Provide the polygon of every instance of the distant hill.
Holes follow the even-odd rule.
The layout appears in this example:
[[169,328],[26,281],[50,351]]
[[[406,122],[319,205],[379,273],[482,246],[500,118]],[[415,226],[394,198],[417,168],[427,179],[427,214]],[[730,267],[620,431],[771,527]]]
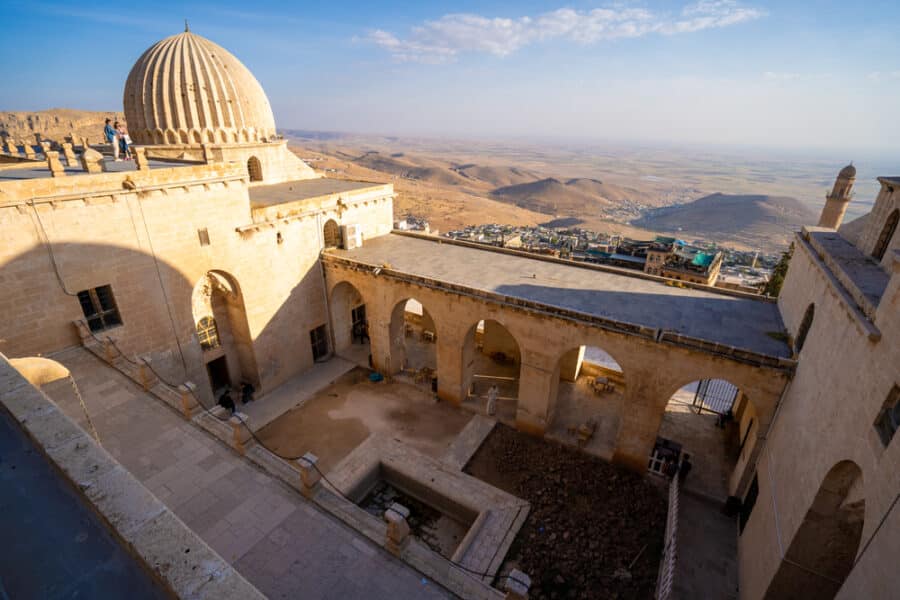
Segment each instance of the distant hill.
[[79,137],[84,136],[97,143],[101,140],[105,117],[124,122],[124,114],[114,112],[99,112],[60,108],[43,111],[0,112],[0,134],[22,140],[27,138],[34,140],[34,134],[39,133],[44,138],[56,141],[63,141],[65,137],[73,133]]
[[803,225],[817,222],[817,214],[794,197],[782,196],[752,195],[732,195],[715,193],[685,204],[654,209],[645,212],[641,218],[632,221],[632,225],[658,231],[664,231],[725,242],[735,240],[751,245],[766,247],[776,244],[783,245],[789,241],[793,232]]
[[388,173],[400,177],[445,185],[460,185],[468,183],[467,178],[461,175],[446,165],[423,159],[414,162],[410,160],[402,153],[387,154],[371,151],[354,159],[355,164],[384,173]]
[[514,204],[520,207],[546,214],[578,216],[601,213],[606,209],[618,205],[627,200],[638,202],[643,200],[643,193],[636,190],[602,182],[598,180],[581,178],[562,181],[551,177],[530,182],[496,188],[491,193],[491,197]]
[[457,166],[453,168],[454,171],[473,181],[483,182],[494,188],[515,185],[523,183],[532,182],[541,179],[539,175],[529,170],[513,167],[486,166],[469,163]]

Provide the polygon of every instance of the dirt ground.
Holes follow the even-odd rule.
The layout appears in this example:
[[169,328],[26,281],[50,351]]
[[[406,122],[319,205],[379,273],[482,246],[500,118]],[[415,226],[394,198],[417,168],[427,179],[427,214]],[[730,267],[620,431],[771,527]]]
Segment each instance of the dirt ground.
[[257,435],[268,447],[284,455],[301,455],[310,450],[319,457],[321,467],[326,473],[373,432],[388,435],[405,443],[430,456],[441,457],[472,416],[443,402],[436,402],[429,391],[403,383],[369,382],[367,369],[356,368],[343,376],[301,405],[282,415],[260,430]]
[[533,599],[601,599],[652,598],[663,544],[667,506],[665,489],[631,472],[553,442],[528,436],[499,424],[466,467],[466,472],[530,502],[531,513],[513,543],[503,569],[515,566],[531,576],[532,586],[529,597]]

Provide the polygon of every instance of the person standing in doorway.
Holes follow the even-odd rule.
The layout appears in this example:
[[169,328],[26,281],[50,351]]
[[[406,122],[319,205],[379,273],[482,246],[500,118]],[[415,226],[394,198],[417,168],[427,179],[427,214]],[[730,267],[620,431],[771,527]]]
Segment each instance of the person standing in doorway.
[[486,411],[488,415],[492,416],[496,414],[496,405],[499,392],[498,386],[495,384],[491,386],[488,392]]

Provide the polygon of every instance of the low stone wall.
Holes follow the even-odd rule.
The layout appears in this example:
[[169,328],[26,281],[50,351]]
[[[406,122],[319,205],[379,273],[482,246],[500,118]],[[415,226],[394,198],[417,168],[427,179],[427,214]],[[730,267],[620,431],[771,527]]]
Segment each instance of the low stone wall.
[[[252,427],[244,414],[226,420],[227,412],[217,405],[207,410],[198,404],[190,389],[182,384],[176,391],[168,384],[155,377],[147,367],[124,357],[113,343],[101,343],[90,335],[82,335],[82,342],[85,348],[140,385],[147,391],[200,429],[219,440],[246,459],[299,492],[309,500],[379,546],[387,546],[387,525],[341,495],[341,490],[333,490],[328,482],[316,478],[316,483],[309,488],[304,485],[298,461],[288,461],[277,456],[256,442],[249,432]],[[398,556],[405,563],[457,595],[474,600],[502,600],[506,594],[490,585],[491,576],[481,578],[447,560],[418,540],[410,539]],[[528,510],[520,510],[515,519],[514,527],[517,532],[527,516]],[[513,539],[504,541],[505,549],[497,553],[499,565]],[[83,329],[83,324],[76,322],[76,327]],[[222,600],[229,600],[232,596],[223,596]]]
[[0,406],[8,412],[71,486],[100,516],[114,535],[161,584],[178,598],[227,600],[264,599],[263,595],[191,530],[81,428],[58,408],[55,403],[30,383],[0,353]]

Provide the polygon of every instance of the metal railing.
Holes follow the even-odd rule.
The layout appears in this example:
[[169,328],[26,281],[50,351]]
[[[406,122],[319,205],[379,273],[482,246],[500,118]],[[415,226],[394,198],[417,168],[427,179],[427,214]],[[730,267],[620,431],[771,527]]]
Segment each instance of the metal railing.
[[663,553],[660,564],[655,594],[656,600],[670,600],[672,596],[677,556],[677,543],[679,500],[679,481],[677,476],[670,479],[669,498]]

